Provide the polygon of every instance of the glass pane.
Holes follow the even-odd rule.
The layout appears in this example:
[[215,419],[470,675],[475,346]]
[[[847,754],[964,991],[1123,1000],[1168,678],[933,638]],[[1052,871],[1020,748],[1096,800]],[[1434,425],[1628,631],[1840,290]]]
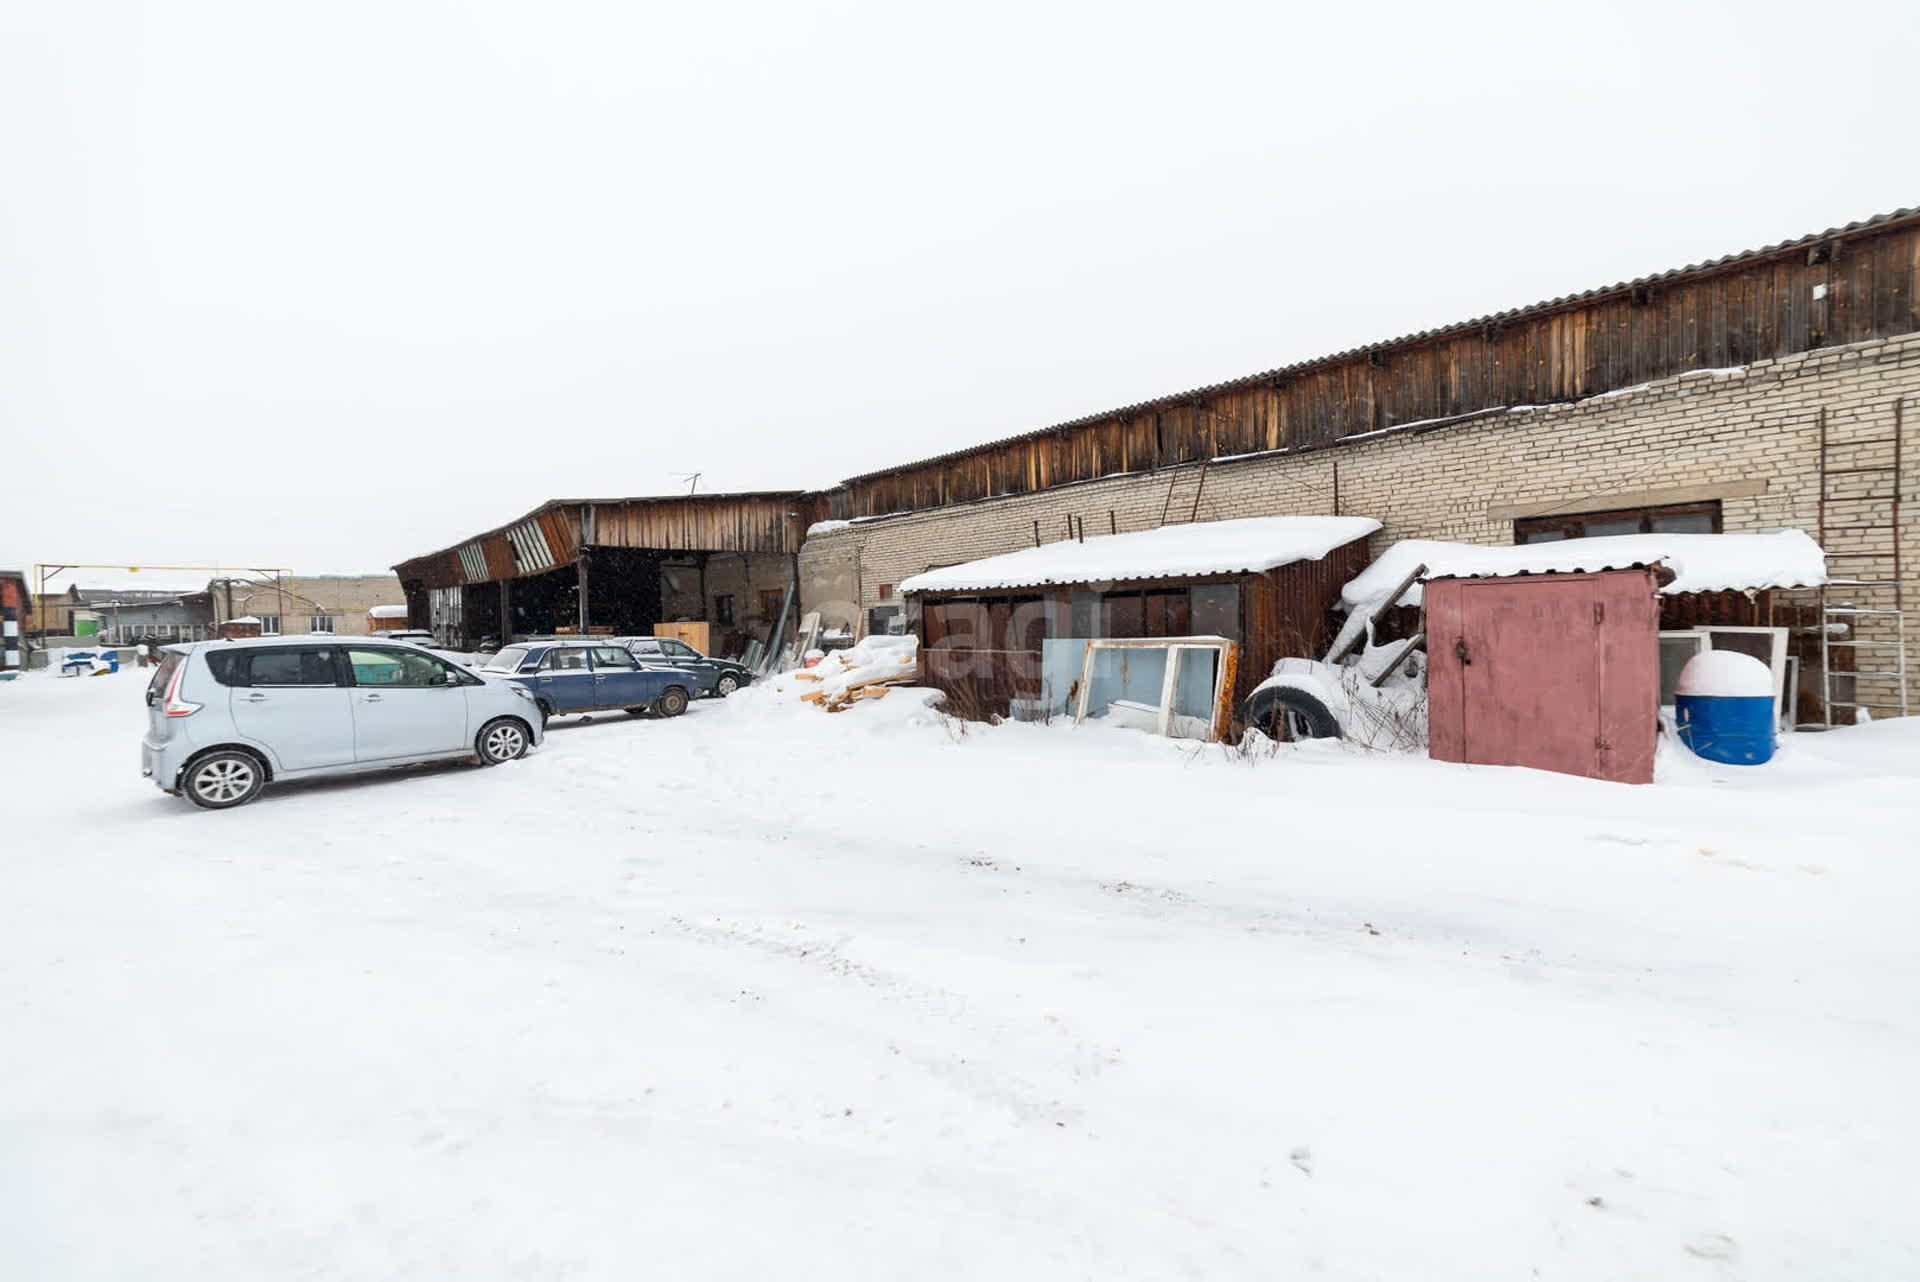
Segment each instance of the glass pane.
[[1652,528],[1655,532],[1670,533],[1714,533],[1713,517],[1707,513],[1690,513],[1688,514],[1658,515],[1652,517]]
[[518,670],[528,653],[524,647],[509,647],[492,656],[485,666],[485,670],[510,672]]
[[1104,635],[1099,631],[1101,593],[1091,591],[1074,591],[1071,596],[1069,627],[1069,636],[1074,638],[1091,639]]
[[1564,540],[1566,536],[1565,529],[1557,528],[1541,528],[1523,531],[1520,536],[1520,541],[1524,544],[1541,543]]
[[1664,636],[1659,637],[1660,701],[1662,705],[1672,705],[1675,701],[1675,690],[1679,676],[1688,661],[1705,648],[1705,634],[1688,634],[1680,636]]
[[1197,585],[1191,589],[1190,628],[1194,635],[1223,637],[1232,640],[1239,640],[1239,585],[1235,584]]
[[1104,600],[1105,626],[1104,635],[1113,638],[1136,638],[1144,636],[1144,608],[1142,599],[1138,594],[1108,595]]
[[365,650],[351,649],[347,652],[357,685],[397,688],[417,688],[447,684],[446,670],[439,661],[424,654],[392,650]]
[[253,686],[320,686],[337,684],[330,652],[321,648],[277,651],[256,651],[251,656],[250,681]]
[[1639,518],[1595,521],[1584,522],[1584,532],[1587,537],[1601,537],[1621,535],[1637,534],[1641,532],[1641,522]]

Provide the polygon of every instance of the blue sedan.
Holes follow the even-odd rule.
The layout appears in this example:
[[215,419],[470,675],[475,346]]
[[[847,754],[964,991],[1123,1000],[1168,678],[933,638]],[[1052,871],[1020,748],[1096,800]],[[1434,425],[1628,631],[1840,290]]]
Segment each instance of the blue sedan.
[[525,642],[502,648],[481,670],[528,687],[545,717],[604,710],[672,717],[682,714],[698,688],[698,676],[675,668],[644,668],[621,646],[583,641]]

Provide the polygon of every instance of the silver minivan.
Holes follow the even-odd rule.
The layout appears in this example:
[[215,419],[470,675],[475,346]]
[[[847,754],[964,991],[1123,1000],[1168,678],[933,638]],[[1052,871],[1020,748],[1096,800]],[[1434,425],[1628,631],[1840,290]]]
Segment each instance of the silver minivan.
[[488,766],[517,758],[542,741],[542,718],[530,693],[516,684],[474,673],[406,642],[314,636],[211,641],[166,647],[145,695],[150,714],[142,746],[142,773],[171,795],[184,795],[203,808],[229,808],[250,801],[270,782],[383,769],[419,763],[475,757]]

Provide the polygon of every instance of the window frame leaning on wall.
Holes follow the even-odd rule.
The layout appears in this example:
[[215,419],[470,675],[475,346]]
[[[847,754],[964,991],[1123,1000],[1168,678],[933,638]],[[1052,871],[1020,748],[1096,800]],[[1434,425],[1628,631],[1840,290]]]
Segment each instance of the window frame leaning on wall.
[[1157,714],[1156,735],[1170,737],[1177,698],[1181,660],[1185,652],[1209,652],[1215,655],[1211,715],[1205,743],[1223,742],[1227,738],[1233,714],[1233,697],[1238,665],[1238,643],[1221,637],[1192,636],[1163,638],[1093,638],[1087,642],[1074,708],[1074,724],[1083,724],[1088,717],[1091,688],[1094,680],[1097,652],[1105,650],[1166,650],[1165,672]]

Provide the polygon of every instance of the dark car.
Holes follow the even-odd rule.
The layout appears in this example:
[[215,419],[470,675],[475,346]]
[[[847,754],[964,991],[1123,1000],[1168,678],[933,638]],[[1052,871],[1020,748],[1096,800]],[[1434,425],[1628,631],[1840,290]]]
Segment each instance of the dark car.
[[531,691],[544,717],[602,710],[621,710],[633,715],[651,714],[663,717],[680,716],[700,686],[697,674],[668,666],[643,666],[624,648],[606,641],[517,642],[498,651],[480,669],[483,673],[517,682]]
[[705,656],[677,638],[641,637],[626,640],[627,649],[643,664],[651,668],[670,667],[697,673],[700,677],[701,693],[723,698],[752,682],[752,670],[737,662]]

